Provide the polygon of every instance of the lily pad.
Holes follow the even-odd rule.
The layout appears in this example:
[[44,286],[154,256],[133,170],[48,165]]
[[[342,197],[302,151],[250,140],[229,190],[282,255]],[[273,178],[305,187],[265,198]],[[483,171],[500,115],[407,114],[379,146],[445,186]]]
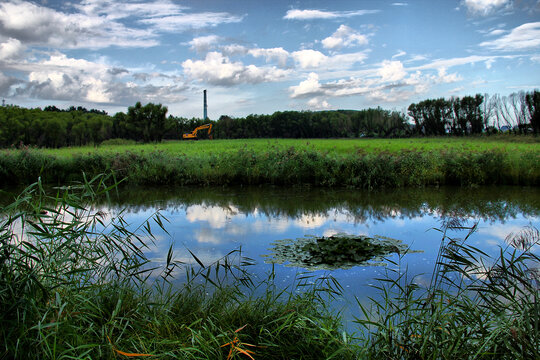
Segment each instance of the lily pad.
[[286,266],[302,267],[309,270],[324,269],[344,269],[356,266],[370,266],[385,265],[383,259],[393,253],[404,253],[408,251],[408,247],[399,240],[380,236],[371,237],[359,235],[338,234],[330,237],[319,237],[309,236],[295,240],[287,239],[274,242],[269,255],[265,255],[269,259],[265,262],[283,264],[287,262]]

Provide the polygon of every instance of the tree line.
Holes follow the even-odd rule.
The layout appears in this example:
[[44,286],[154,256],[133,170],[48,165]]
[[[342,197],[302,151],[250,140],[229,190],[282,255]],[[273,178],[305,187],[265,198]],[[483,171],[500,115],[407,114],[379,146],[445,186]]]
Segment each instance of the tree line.
[[480,94],[474,96],[431,99],[411,104],[408,108],[408,114],[414,122],[416,133],[427,135],[440,135],[451,134],[455,135],[474,134],[479,134],[483,132],[492,133],[502,131],[510,131],[522,134],[531,132],[535,134],[540,134],[540,91],[536,90],[530,92],[521,91],[507,96]]
[[[216,122],[207,119],[167,116],[168,108],[160,104],[151,103],[143,105],[139,102],[128,108],[126,113],[119,112],[112,116],[101,110],[73,107],[63,110],[53,106],[31,109],[11,105],[0,107],[0,147],[26,145],[49,147],[76,146],[98,144],[110,139],[125,139],[141,142],[158,142],[164,139],[181,139],[182,133],[191,132],[194,128],[209,122],[213,124],[213,138],[218,139],[251,138],[317,138],[402,137],[418,135],[461,135],[510,131],[518,133],[540,133],[540,92],[535,90],[530,92],[518,92],[507,96],[480,94],[474,96],[428,99],[409,105],[407,114],[378,107],[361,110],[311,111],[281,111],[268,115],[251,115],[235,118],[223,114]],[[204,138],[207,133],[201,132],[199,136]]]

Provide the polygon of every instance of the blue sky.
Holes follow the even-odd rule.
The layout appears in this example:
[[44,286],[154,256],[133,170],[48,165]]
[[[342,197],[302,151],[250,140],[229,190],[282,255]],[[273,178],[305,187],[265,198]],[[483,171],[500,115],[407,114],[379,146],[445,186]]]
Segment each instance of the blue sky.
[[540,88],[540,0],[383,1],[289,1],[219,0],[187,1],[160,0],[150,1],[74,0],[69,2],[48,0],[39,1],[3,0],[0,6],[0,96],[10,103],[26,107],[79,105],[106,110],[110,113],[124,111],[137,101],[160,103],[168,107],[171,115],[202,118],[202,91],[207,88],[209,100],[209,117],[216,120],[220,115],[241,116],[287,110],[357,109],[380,106],[389,109],[404,110],[410,104],[427,98],[461,96],[482,93],[507,95],[513,92]]

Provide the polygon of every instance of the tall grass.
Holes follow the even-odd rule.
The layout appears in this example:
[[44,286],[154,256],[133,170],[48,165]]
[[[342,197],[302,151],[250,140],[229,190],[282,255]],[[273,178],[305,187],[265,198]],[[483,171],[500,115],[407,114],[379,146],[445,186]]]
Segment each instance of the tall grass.
[[[202,359],[383,359],[479,359],[535,359],[540,357],[539,257],[532,249],[540,244],[540,232],[532,226],[508,237],[509,247],[493,258],[466,243],[477,227],[468,228],[455,219],[441,226],[442,243],[430,287],[422,288],[405,272],[388,270],[379,287],[383,299],[362,307],[364,318],[356,320],[362,332],[356,339],[342,331],[340,317],[329,310],[329,304],[342,293],[341,286],[330,276],[316,278],[309,274],[299,274],[294,286],[284,289],[277,287],[273,270],[262,280],[250,275],[251,260],[234,251],[215,263],[206,264],[193,253],[193,266],[177,262],[171,249],[158,266],[145,257],[145,249],[153,243],[152,227],[166,228],[166,220],[157,213],[139,226],[127,224],[121,214],[115,216],[94,210],[90,205],[94,198],[114,190],[115,182],[110,178],[99,176],[75,186],[67,187],[53,196],[47,195],[40,181],[30,186],[10,205],[0,211],[0,358],[49,359],[148,357]],[[451,236],[457,228],[468,232],[463,239]],[[174,279],[182,274],[186,277],[179,285]]]
[[524,150],[520,152],[508,152],[504,150],[470,151],[455,149],[433,151],[403,150],[399,152],[366,152],[362,150],[343,155],[311,149],[270,147],[264,150],[256,150],[246,147],[235,152],[207,153],[196,155],[175,154],[163,151],[110,153],[102,152],[76,154],[71,157],[59,157],[36,150],[15,150],[4,152],[0,158],[0,184],[20,184],[41,175],[44,182],[59,184],[82,179],[83,172],[92,176],[112,170],[119,178],[127,177],[127,183],[142,185],[255,185],[264,184],[287,185],[311,185],[329,187],[349,187],[366,189],[437,185],[526,185],[535,186],[540,184],[540,165],[538,150]]
[[[135,229],[121,217],[92,210],[90,203],[95,196],[112,190],[107,178],[97,177],[52,196],[46,195],[40,182],[29,186],[14,203],[0,210],[0,358],[41,359],[106,358],[151,356],[162,358],[216,359],[247,358],[354,358],[348,336],[340,332],[340,320],[327,311],[327,297],[339,292],[340,288],[331,278],[317,280],[314,285],[308,285],[309,276],[298,280],[297,285],[306,289],[300,293],[275,288],[273,272],[267,278],[256,282],[248,273],[250,261],[235,251],[214,264],[204,264],[193,254],[195,267],[181,267],[170,250],[160,267],[146,259],[144,252],[153,242],[152,228],[156,226],[163,228],[165,221],[158,213]],[[182,285],[172,285],[173,277],[185,269],[187,279]]]
[[[513,246],[501,250],[497,258],[491,258],[480,250],[466,243],[475,230],[477,225],[467,228],[457,220],[446,221],[442,229],[443,242],[438,255],[437,264],[429,287],[423,289],[412,279],[407,278],[407,272],[394,272],[382,279],[379,289],[383,297],[383,302],[373,302],[370,307],[360,305],[365,317],[356,321],[363,330],[364,358],[381,359],[539,359],[540,355],[539,257],[530,250],[540,244],[540,233],[532,226],[524,229],[519,233],[510,235],[506,240]],[[463,239],[450,237],[448,231],[457,229],[469,231]]]

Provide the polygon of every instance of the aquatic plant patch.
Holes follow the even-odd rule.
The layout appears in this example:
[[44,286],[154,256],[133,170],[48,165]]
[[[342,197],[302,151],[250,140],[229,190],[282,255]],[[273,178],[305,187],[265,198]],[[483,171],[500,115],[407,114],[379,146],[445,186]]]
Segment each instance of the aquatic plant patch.
[[310,270],[325,269],[329,270],[350,268],[354,266],[370,266],[385,265],[384,258],[394,253],[403,254],[409,251],[408,247],[399,240],[381,236],[370,237],[361,235],[337,234],[329,237],[319,237],[309,236],[295,240],[287,239],[275,241],[272,245],[271,254],[267,255],[269,263],[285,264],[289,266],[300,267]]

